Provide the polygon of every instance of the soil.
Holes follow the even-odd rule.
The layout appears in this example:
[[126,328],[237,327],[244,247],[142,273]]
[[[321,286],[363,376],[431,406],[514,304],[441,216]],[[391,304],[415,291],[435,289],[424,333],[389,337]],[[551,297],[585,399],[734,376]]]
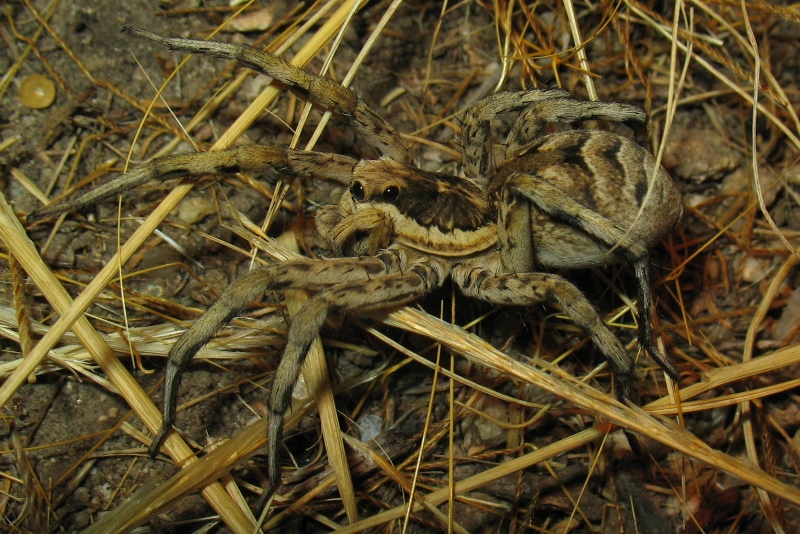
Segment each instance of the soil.
[[[185,56],[121,34],[124,25],[171,35],[205,37],[233,12],[226,1],[61,1],[49,15],[44,1],[7,5],[0,65],[11,81],[1,101],[0,132],[3,193],[21,219],[42,205],[25,178],[52,200],[107,181],[159,154],[208,149],[269,82],[253,75],[190,134],[181,133],[175,119],[185,126],[239,69],[215,58],[193,57],[166,88],[138,132],[155,90]],[[754,356],[794,348],[800,335],[798,273],[778,279],[791,254],[756,205],[751,167],[751,107],[697,61],[690,65],[662,161],[684,193],[688,213],[682,227],[652,254],[660,330],[681,373],[680,388],[701,382],[703,372],[742,363],[755,315],[774,279],[781,283],[756,331]],[[179,470],[165,455],[153,460],[146,453],[151,433],[70,333],[5,406],[0,431],[2,529],[17,532],[78,532]],[[619,431],[604,448],[598,442],[482,487],[457,503],[455,518],[465,531],[688,532],[768,532],[777,521],[788,532],[798,531],[798,505],[773,498],[771,511],[759,506],[753,487],[729,474],[648,442],[649,455],[635,455]],[[166,353],[178,333],[252,265],[251,244],[240,235],[242,217],[261,225],[268,213],[278,175],[205,177],[124,267],[125,279],[112,281],[86,314],[144,390],[161,406]],[[488,4],[466,2],[448,7],[418,0],[402,5],[359,70],[352,89],[411,139],[419,165],[426,170],[459,173],[460,112],[492,91],[502,75],[500,24]],[[349,318],[332,317],[322,332],[334,384],[345,384],[336,399],[343,430],[366,442],[375,434],[394,465],[412,477],[403,462],[417,454],[434,376]],[[182,436],[199,450],[233,435],[266,414],[266,399],[288,324],[280,295],[270,295],[245,318],[236,322],[182,374],[178,423]],[[532,386],[457,359],[455,373],[521,402],[509,403],[463,385],[456,388],[461,410],[455,424],[457,481],[600,423],[601,418]],[[799,109],[798,11],[775,11],[758,4],[749,9],[765,68],[762,104],[777,118],[758,117],[756,141],[763,201],[776,225],[794,248],[799,234],[797,148],[777,123],[797,137],[797,124],[780,99]],[[599,32],[586,49],[600,99],[642,103],[651,114],[654,149],[664,133],[670,44],[635,12],[624,8],[604,24],[603,12],[586,8],[579,20],[584,36]],[[26,224],[27,235],[74,299],[176,184],[170,181],[147,185],[62,219]],[[420,304],[436,317],[456,298],[454,322],[461,325],[486,315],[474,332],[523,363],[569,355],[558,365],[584,378],[603,358],[555,308],[495,309],[451,294],[449,286]],[[562,7],[541,2],[533,15],[515,7],[512,22],[517,58],[506,75],[503,89],[562,86],[586,99],[586,89],[571,44]],[[795,486],[800,456],[800,402],[788,386],[752,405],[762,469]],[[34,345],[58,319],[40,288],[27,279],[18,285],[5,246],[2,257],[0,366],[6,379],[31,347],[21,348],[13,294],[21,294]],[[292,231],[307,256],[331,256],[330,247],[314,232],[313,212],[342,195],[342,187],[316,181],[292,185],[268,232],[273,237]],[[290,501],[319,486],[326,466],[317,417],[306,415],[287,437],[285,453],[284,493]],[[634,321],[622,295],[635,293],[629,268],[614,266],[591,273],[566,273],[610,319],[623,341],[635,341]],[[745,458],[742,416],[735,403],[685,414],[681,424],[700,440],[732,456]],[[256,2],[220,40],[264,44],[297,19],[302,7],[292,2]],[[199,493],[193,491],[147,519],[145,528],[156,532],[229,531]],[[426,491],[447,484],[448,390],[439,379],[420,484]],[[698,14],[697,26],[725,43],[724,53],[701,39],[694,51],[751,94],[751,59],[717,22]],[[362,457],[351,459],[361,518],[401,504],[408,494]],[[248,129],[242,141],[288,147],[302,105],[286,94]],[[353,16],[331,66],[331,76],[340,81],[389,4],[374,1]],[[274,529],[290,532],[329,531],[331,523],[346,524],[336,492],[319,496]],[[315,150],[368,158],[375,156],[339,121],[329,124]],[[56,83],[56,101],[42,110],[26,106],[18,95],[23,78],[40,73]],[[264,455],[258,454],[232,471],[252,507],[263,481]],[[707,398],[788,383],[796,365],[716,389]],[[642,405],[667,393],[663,380],[641,356],[636,398]],[[434,361],[431,340],[377,325],[384,334]],[[411,532],[445,531],[441,517],[429,512],[414,515]],[[741,27],[739,3],[717,7],[721,16]],[[590,380],[601,391],[612,392],[612,379],[604,372]],[[498,143],[513,123],[513,117],[495,121]],[[321,116],[315,112],[302,132],[301,148]],[[39,37],[34,7],[50,24]],[[645,11],[671,22],[671,13],[652,6]],[[324,63],[323,53],[307,67],[317,73]]]

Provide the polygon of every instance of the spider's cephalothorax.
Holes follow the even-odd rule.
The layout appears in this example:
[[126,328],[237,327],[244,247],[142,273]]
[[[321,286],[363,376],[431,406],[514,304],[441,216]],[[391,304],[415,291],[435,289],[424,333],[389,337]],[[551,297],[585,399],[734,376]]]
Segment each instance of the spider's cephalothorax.
[[[278,455],[283,417],[308,348],[330,313],[377,311],[408,303],[431,292],[451,277],[464,294],[495,304],[529,306],[542,301],[555,301],[587,332],[612,365],[625,393],[634,361],[582,293],[572,283],[555,274],[536,272],[543,268],[585,268],[622,260],[633,265],[638,282],[639,343],[674,378],[678,373],[654,343],[651,328],[653,310],[648,271],[648,251],[678,224],[683,212],[682,198],[669,176],[639,144],[615,133],[593,130],[573,130],[540,136],[548,122],[574,123],[596,119],[622,123],[641,128],[647,117],[640,108],[624,104],[577,101],[562,89],[495,93],[470,107],[465,113],[462,135],[465,178],[417,169],[400,134],[348,89],[249,46],[164,37],[129,27],[123,31],[173,49],[228,58],[272,77],[315,104],[336,113],[381,155],[381,159],[360,161],[340,155],[252,145],[214,152],[178,155],[155,160],[73,201],[51,206],[31,215],[39,218],[92,205],[101,199],[149,181],[227,172],[273,170],[286,175],[334,180],[348,186],[339,204],[323,207],[317,214],[317,228],[341,258],[285,262],[258,268],[231,284],[216,303],[184,333],[169,353],[163,425],[149,451],[156,454],[175,420],[179,376],[194,354],[237,314],[272,290],[295,288],[308,290],[314,294],[293,320],[271,393],[268,432],[270,492],[276,489],[280,479]],[[489,121],[512,110],[521,112],[505,145],[505,154],[495,168],[489,139]]]

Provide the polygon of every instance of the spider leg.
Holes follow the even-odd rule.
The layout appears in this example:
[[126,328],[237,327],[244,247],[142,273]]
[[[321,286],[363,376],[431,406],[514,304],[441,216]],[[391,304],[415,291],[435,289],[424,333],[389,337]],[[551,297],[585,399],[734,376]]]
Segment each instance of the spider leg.
[[[617,221],[594,210],[567,194],[558,187],[532,174],[516,173],[507,178],[506,186],[512,193],[528,200],[540,210],[554,218],[565,222],[580,229],[609,247],[614,247],[625,256],[638,258],[647,254],[648,240],[643,240],[639,233],[643,221],[629,230],[620,226]],[[620,213],[618,219],[623,218]]]
[[489,138],[490,121],[508,112],[522,109],[536,102],[542,101],[547,102],[568,97],[569,93],[563,90],[532,90],[528,91],[508,92],[495,93],[469,107],[464,113],[461,137],[464,165],[464,172],[467,177],[484,189],[494,171],[494,163],[492,157],[492,148]]
[[[640,107],[621,103],[607,102],[579,101],[569,97],[541,102],[535,102],[521,112],[508,136],[506,147],[506,158],[511,157],[525,150],[529,145],[535,141],[547,123],[557,122],[566,123],[572,123],[589,120],[601,120],[622,123],[634,129],[637,135],[637,141],[646,142],[646,130],[647,115]],[[640,140],[641,135],[645,137]]]
[[409,266],[401,272],[390,273],[367,281],[360,281],[340,284],[319,293],[304,304],[293,320],[287,338],[287,344],[273,383],[269,404],[267,444],[269,453],[268,472],[268,488],[264,491],[267,499],[280,485],[280,457],[279,453],[282,436],[284,414],[290,406],[291,395],[311,343],[316,337],[326,318],[332,311],[341,313],[351,311],[365,312],[381,310],[405,304],[420,298],[442,284],[446,276],[446,266],[433,262],[419,262]]
[[352,180],[352,172],[358,160],[339,155],[301,151],[261,145],[243,145],[238,147],[226,150],[179,154],[153,160],[73,200],[58,202],[37,210],[28,216],[28,220],[32,221],[70,211],[80,210],[91,206],[106,198],[135,188],[151,181],[188,177],[193,178],[211,174],[246,172],[261,172],[270,168],[289,175],[319,178],[338,182],[347,185]]
[[177,399],[180,376],[199,349],[203,346],[228,322],[252,303],[261,299],[267,291],[296,288],[318,291],[347,281],[363,281],[385,273],[389,267],[387,263],[376,257],[323,260],[304,260],[275,264],[256,269],[238,279],[225,289],[217,302],[213,305],[183,333],[170,351],[168,359],[165,384],[164,415],[161,428],[153,440],[149,450],[151,457],[157,454],[175,421],[177,408]]
[[180,375],[199,349],[204,345],[230,320],[267,291],[298,288],[318,293],[305,304],[295,317],[289,330],[284,355],[278,368],[270,398],[270,410],[268,422],[268,445],[270,456],[268,471],[269,491],[275,491],[279,482],[279,451],[284,413],[289,407],[292,390],[309,347],[330,312],[362,311],[367,312],[399,306],[419,298],[442,284],[449,271],[448,264],[408,254],[404,251],[390,250],[378,256],[359,258],[337,258],[329,260],[304,260],[278,264],[257,269],[238,279],[225,290],[218,301],[185,332],[170,351],[165,384],[164,415],[162,427],[153,439],[148,453],[155,457],[176,419],[177,398]]
[[534,273],[500,274],[465,263],[453,269],[453,278],[464,294],[495,304],[528,307],[541,302],[556,301],[574,322],[586,331],[610,363],[620,384],[620,398],[627,398],[634,362],[620,341],[608,328],[595,309],[577,287],[560,276],[547,273]]
[[404,163],[412,164],[412,157],[400,133],[353,92],[330,79],[313,74],[297,67],[276,56],[250,46],[191,39],[169,38],[144,30],[125,26],[122,31],[130,36],[149,40],[169,49],[203,54],[236,61],[244,66],[274,78],[312,103],[340,114],[365,140],[373,148],[382,156]]
[[649,260],[646,256],[634,261],[634,270],[638,285],[639,298],[637,303],[638,313],[638,337],[640,345],[659,365],[673,380],[678,380],[679,372],[655,342],[652,326],[655,318],[655,304],[653,300],[650,281]]
[[[652,327],[655,312],[649,277],[648,247],[653,244],[654,238],[660,239],[661,235],[641,235],[639,227],[642,223],[633,222],[633,227],[629,229],[622,228],[616,222],[578,202],[555,186],[533,175],[519,173],[509,177],[503,203],[498,231],[501,236],[501,247],[514,265],[524,268],[531,259],[524,256],[533,253],[531,238],[523,233],[530,230],[530,205],[517,199],[507,198],[512,194],[527,199],[540,210],[556,219],[569,223],[573,227],[581,229],[588,235],[626,259],[633,264],[638,287],[639,340],[641,345],[671,377],[677,379],[679,373],[654,342]],[[647,216],[638,221],[649,220]]]

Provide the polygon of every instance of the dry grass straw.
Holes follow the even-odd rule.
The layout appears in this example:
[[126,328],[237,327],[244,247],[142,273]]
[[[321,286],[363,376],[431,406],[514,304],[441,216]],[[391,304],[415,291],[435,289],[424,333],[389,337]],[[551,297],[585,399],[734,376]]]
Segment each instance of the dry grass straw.
[[[497,480],[602,439],[619,426],[659,442],[717,470],[724,471],[758,488],[762,511],[776,532],[782,529],[774,511],[777,506],[768,493],[800,506],[800,491],[759,467],[754,431],[745,425],[748,461],[712,449],[682,426],[683,414],[740,404],[742,413],[759,408],[758,400],[796,388],[799,380],[788,380],[745,391],[705,398],[708,393],[800,363],[800,346],[794,345],[752,359],[756,335],[786,279],[797,265],[797,251],[791,246],[779,269],[775,270],[749,325],[741,363],[719,364],[698,361],[698,368],[706,367],[701,380],[639,408],[621,404],[611,396],[538,359],[527,365],[514,361],[473,334],[414,309],[399,310],[382,318],[385,324],[428,337],[469,360],[538,387],[597,416],[603,421],[590,428],[446,487],[413,497],[413,510],[432,509],[455,498]],[[25,351],[25,358],[6,368],[6,380],[0,388],[0,401],[4,406],[24,382],[48,358],[120,393],[152,432],[160,427],[161,414],[113,353],[126,348],[119,338],[97,334],[83,314],[193,186],[184,183],[176,187],[73,302],[38,255],[10,208],[3,202],[0,217],[0,238],[60,316],[34,348]],[[773,75],[758,62],[758,50],[748,19],[747,5],[742,1],[743,21],[730,22],[703,1],[679,2],[674,21],[664,21],[638,1],[625,0],[611,10],[606,22],[612,25],[634,24],[648,27],[673,49],[673,62],[667,74],[675,106],[717,97],[719,93],[681,95],[676,51],[681,51],[684,72],[698,68],[720,82],[730,92],[764,118],[794,147],[800,150],[800,126],[790,98]],[[142,489],[95,524],[86,532],[117,532],[141,524],[176,499],[198,488],[232,532],[251,532],[257,525],[236,485],[225,474],[264,445],[265,423],[261,420],[197,460],[179,437],[173,434],[164,448],[182,470],[163,485]],[[586,81],[588,93],[592,94],[591,60],[582,44],[599,36],[570,23],[572,34],[581,44],[573,49],[579,62],[572,64],[572,55],[556,50],[532,50],[510,16],[528,9],[511,1],[498,16],[498,38],[505,53],[503,78],[509,75],[510,58],[550,55],[555,73],[574,68]],[[356,522],[356,499],[344,454],[326,372],[317,378],[326,392],[319,411],[327,416],[323,433],[351,525],[338,529],[342,532],[357,532],[402,519],[407,507],[399,506]],[[708,247],[732,234],[740,212],[697,248],[696,256],[688,256],[668,278],[680,305],[675,321],[685,320],[682,335],[710,354],[721,354],[703,335],[683,305],[679,275]],[[359,2],[349,1],[339,7],[296,57],[296,64],[303,65],[334,37]],[[692,26],[702,13],[730,34],[751,61],[752,73],[716,49],[722,41]],[[213,148],[225,148],[240,136],[279,92],[271,86],[262,93]],[[54,347],[70,330],[103,370],[108,382],[92,372],[85,359],[66,357]],[[285,261],[295,256],[265,237],[258,227],[248,227],[251,242],[273,260]],[[248,75],[242,72],[225,91],[213,99],[189,125],[187,132],[203,121]],[[163,342],[146,349],[134,330],[129,337],[139,353],[166,353],[170,344]],[[333,483],[330,478],[292,506],[297,509]],[[636,58],[631,58],[632,68],[650,93],[652,88]],[[73,56],[89,79],[117,94],[117,89],[96,78]],[[299,408],[286,417],[286,427],[294,426],[305,411]],[[202,355],[228,357],[229,352],[211,345]],[[44,16],[38,16],[44,30],[60,42]],[[404,354],[428,366],[430,362],[407,349]],[[768,102],[759,102],[759,87],[770,97]],[[571,21],[579,20],[571,7],[565,10]],[[760,2],[750,9],[768,10],[772,7]],[[333,8],[333,2],[317,12],[321,16]],[[155,332],[141,334],[141,340],[156,338]],[[281,519],[280,514],[265,526],[272,527]],[[178,137],[162,151],[171,150],[179,141]],[[454,379],[472,385],[469,380],[453,374]],[[311,364],[311,370],[322,371],[321,364]],[[757,147],[753,145],[753,162],[758,160]],[[737,236],[735,241],[745,246],[751,245]],[[242,346],[258,345],[252,338]],[[131,101],[144,112],[151,109]],[[794,14],[790,11],[778,13],[787,18]],[[5,76],[0,91],[9,87]],[[744,36],[739,22],[747,22]],[[492,390],[482,388],[484,395],[493,395]],[[295,305],[286,296],[290,312]],[[323,365],[321,350],[315,351]],[[677,498],[686,500],[677,488]],[[404,477],[394,472],[396,481]]]

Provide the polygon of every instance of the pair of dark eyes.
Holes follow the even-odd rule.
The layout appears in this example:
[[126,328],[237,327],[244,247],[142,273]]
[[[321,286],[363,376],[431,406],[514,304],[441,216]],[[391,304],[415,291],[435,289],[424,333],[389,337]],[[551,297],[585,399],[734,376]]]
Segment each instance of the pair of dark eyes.
[[[381,195],[383,200],[387,202],[394,202],[399,196],[400,190],[398,186],[393,185],[385,187]],[[351,185],[350,192],[356,201],[363,201],[365,198],[365,192],[364,185],[357,181]]]

